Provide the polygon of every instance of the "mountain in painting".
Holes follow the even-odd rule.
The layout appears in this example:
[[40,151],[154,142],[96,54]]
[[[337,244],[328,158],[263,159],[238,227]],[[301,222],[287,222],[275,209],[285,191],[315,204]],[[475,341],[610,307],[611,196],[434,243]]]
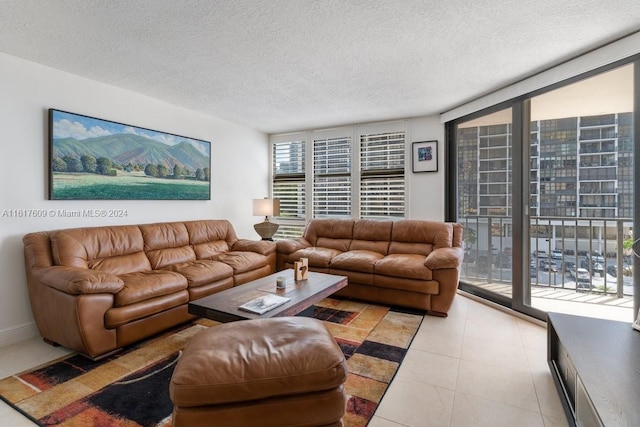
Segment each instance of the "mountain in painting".
[[164,165],[172,169],[176,164],[194,169],[209,167],[209,157],[188,142],[184,141],[174,146],[170,146],[148,138],[132,134],[115,134],[111,135],[79,140],[72,138],[54,139],[52,158],[69,156],[78,159],[85,155],[89,155],[96,158],[105,157],[121,165],[136,164],[144,165],[148,164],[159,165]]
[[189,142],[184,141],[168,148],[168,150],[172,156],[185,165],[189,165],[193,168],[202,168],[209,167],[209,157],[204,154]]

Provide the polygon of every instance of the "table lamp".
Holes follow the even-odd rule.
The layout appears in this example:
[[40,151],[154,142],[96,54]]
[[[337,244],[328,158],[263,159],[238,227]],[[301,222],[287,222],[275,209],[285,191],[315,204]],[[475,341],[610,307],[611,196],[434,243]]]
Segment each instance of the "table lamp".
[[279,228],[279,225],[269,221],[269,216],[277,216],[280,212],[280,204],[279,199],[271,199],[266,198],[262,199],[253,199],[253,216],[264,216],[265,218],[263,222],[253,225],[256,232],[261,236],[262,240],[273,240],[273,236]]

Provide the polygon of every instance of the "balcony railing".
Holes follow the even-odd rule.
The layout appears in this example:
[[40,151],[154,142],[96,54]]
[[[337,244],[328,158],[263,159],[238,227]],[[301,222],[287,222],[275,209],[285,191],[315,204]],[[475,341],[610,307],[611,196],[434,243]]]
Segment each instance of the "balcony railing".
[[465,255],[461,277],[462,281],[477,285],[504,285],[513,283],[513,259],[512,248],[516,245],[524,245],[526,253],[523,268],[524,274],[528,277],[530,286],[569,290],[575,292],[596,294],[622,298],[633,294],[631,252],[624,249],[624,241],[631,239],[632,219],[556,217],[530,217],[529,242],[522,242],[521,238],[512,235],[512,219],[503,217],[479,216],[469,216],[458,220],[465,225]]

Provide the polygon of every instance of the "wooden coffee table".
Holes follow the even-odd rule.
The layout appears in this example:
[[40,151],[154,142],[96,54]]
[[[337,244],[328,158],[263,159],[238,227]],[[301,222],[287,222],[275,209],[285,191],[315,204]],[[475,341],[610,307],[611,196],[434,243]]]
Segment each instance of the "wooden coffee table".
[[[309,272],[307,280],[295,281],[293,277],[293,269],[288,269],[193,301],[188,303],[188,310],[190,314],[225,323],[234,321],[285,316],[304,315],[313,316],[313,304],[327,297],[347,285],[347,277],[314,272]],[[288,302],[261,315],[239,310],[238,306],[266,294],[273,294],[291,298]],[[276,279],[279,275],[287,278],[287,287],[282,290],[276,289]]]

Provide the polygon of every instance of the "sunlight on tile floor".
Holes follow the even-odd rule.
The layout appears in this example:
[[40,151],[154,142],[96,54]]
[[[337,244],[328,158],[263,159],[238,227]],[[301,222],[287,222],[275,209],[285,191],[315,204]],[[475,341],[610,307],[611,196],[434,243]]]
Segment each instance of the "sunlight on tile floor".
[[[447,318],[426,316],[397,374],[384,397],[369,427],[428,426],[521,427],[563,427],[568,425],[546,361],[546,329],[542,327],[459,294]],[[3,348],[0,354],[0,379],[67,354],[64,349],[52,347],[35,338],[22,343]],[[34,424],[4,403],[0,401],[0,426],[33,426]]]
[[523,427],[545,427],[568,426],[546,359],[546,328],[458,294],[448,318],[425,317],[405,359],[371,422],[370,427],[426,426]]

